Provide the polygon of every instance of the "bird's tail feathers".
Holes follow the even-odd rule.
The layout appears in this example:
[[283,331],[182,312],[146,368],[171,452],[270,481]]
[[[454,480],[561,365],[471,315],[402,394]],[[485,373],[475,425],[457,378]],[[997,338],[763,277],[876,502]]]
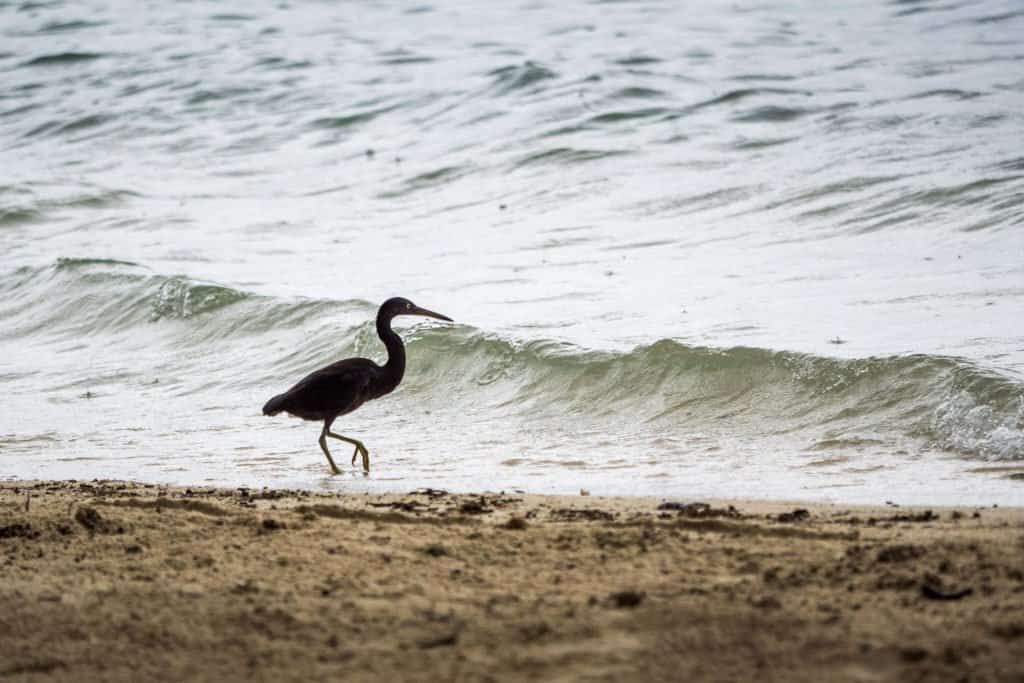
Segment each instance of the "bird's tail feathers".
[[273,416],[280,412],[284,409],[284,404],[286,400],[286,394],[280,394],[270,399],[263,407],[262,411],[264,415]]

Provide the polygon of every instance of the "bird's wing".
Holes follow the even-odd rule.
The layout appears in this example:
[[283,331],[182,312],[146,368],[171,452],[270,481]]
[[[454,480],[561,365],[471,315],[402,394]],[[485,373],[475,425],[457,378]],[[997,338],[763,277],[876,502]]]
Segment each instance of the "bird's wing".
[[304,378],[282,395],[284,409],[294,414],[320,414],[341,415],[356,409],[371,396],[372,383],[380,371],[380,367],[372,361],[362,358],[353,358],[340,361],[319,369]]

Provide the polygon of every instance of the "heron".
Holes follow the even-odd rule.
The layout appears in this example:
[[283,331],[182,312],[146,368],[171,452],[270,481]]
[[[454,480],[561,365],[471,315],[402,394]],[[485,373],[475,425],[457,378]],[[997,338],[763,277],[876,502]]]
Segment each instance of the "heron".
[[352,412],[367,401],[381,397],[393,391],[403,379],[406,362],[405,348],[400,337],[391,327],[392,319],[402,315],[417,315],[452,322],[451,318],[420,307],[405,298],[395,297],[387,300],[380,306],[376,318],[376,331],[387,349],[388,357],[384,366],[365,358],[350,358],[338,361],[312,372],[286,391],[270,399],[263,407],[263,414],[269,416],[284,412],[308,421],[323,421],[319,444],[328,461],[333,474],[340,473],[327,446],[326,438],[331,437],[353,445],[352,466],[361,454],[364,471],[369,471],[369,452],[361,441],[331,431],[332,424],[338,417]]

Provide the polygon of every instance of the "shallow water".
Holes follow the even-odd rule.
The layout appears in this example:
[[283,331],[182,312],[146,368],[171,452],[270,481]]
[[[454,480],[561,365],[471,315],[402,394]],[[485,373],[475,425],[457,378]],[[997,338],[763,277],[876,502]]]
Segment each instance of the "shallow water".
[[[471,3],[251,6],[231,3],[139,6],[128,3],[0,2],[0,396],[0,477],[118,477],[170,482],[397,490],[423,486],[569,492],[950,503],[1023,503],[1024,403],[1024,42],[1024,12],[1013,2],[797,4],[559,3],[489,7]],[[263,402],[321,364],[355,353],[381,359],[371,320],[378,302],[398,294],[456,318],[456,326],[419,322],[403,329],[411,351],[406,380],[395,394],[338,421],[337,428],[368,442],[374,472],[328,478],[313,424],[259,416]]]

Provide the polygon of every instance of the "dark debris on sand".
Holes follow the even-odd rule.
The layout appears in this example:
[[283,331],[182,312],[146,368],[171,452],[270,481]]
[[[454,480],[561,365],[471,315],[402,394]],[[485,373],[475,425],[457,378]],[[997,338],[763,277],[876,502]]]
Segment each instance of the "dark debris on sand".
[[725,518],[738,519],[742,518],[742,514],[732,505],[722,508],[716,508],[707,503],[699,502],[684,503],[676,502],[663,502],[657,506],[657,510],[664,512],[675,511],[679,517],[699,519],[716,518]]

